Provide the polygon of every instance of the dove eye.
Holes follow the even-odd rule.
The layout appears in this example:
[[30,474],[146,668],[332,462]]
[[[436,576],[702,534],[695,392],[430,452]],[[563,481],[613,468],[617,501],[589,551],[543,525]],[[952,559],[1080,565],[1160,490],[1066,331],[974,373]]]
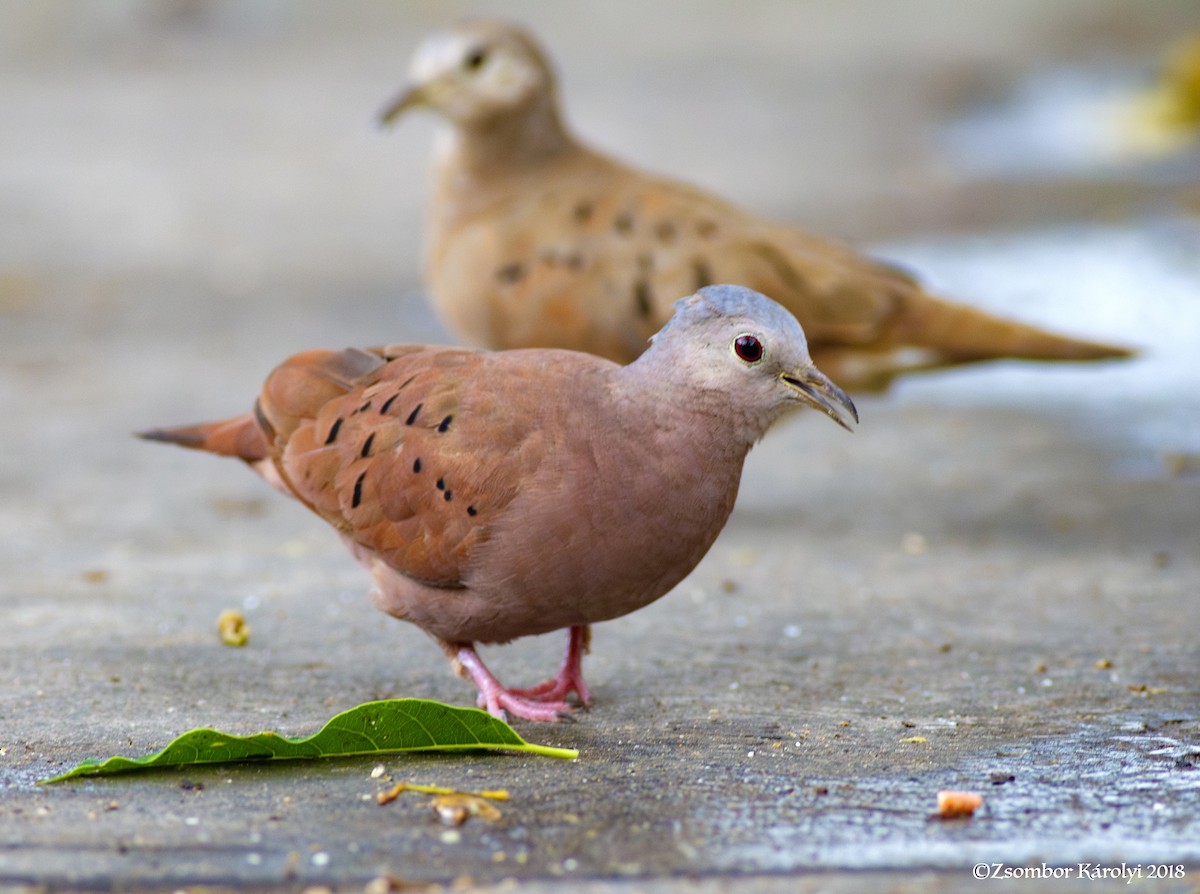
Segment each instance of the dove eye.
[[764,350],[761,341],[755,336],[748,334],[744,334],[737,337],[733,343],[734,352],[740,359],[749,364],[755,364],[763,358]]
[[469,71],[477,71],[483,66],[487,59],[487,50],[481,47],[477,47],[468,52],[464,59],[463,64],[464,68]]

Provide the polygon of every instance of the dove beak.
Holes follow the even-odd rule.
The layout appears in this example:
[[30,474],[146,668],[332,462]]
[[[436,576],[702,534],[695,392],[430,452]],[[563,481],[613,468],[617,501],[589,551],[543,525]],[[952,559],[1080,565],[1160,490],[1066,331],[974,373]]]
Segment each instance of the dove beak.
[[398,118],[406,112],[415,107],[425,105],[427,101],[423,85],[418,84],[409,87],[402,91],[381,109],[378,115],[379,123],[384,126],[389,126]]
[[851,430],[847,417],[857,423],[859,420],[857,411],[850,397],[827,377],[813,366],[809,365],[795,372],[784,372],[780,378],[786,385],[795,390],[797,399],[825,413],[846,430]]

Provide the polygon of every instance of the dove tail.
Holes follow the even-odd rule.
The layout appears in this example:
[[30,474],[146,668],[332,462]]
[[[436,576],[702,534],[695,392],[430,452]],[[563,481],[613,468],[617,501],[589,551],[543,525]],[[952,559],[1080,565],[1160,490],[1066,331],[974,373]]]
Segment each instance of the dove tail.
[[281,436],[286,440],[301,420],[315,414],[325,402],[350,390],[356,378],[386,363],[379,354],[350,349],[345,351],[311,351],[291,357],[272,372],[253,411],[230,419],[177,427],[154,429],[137,433],[143,439],[170,443],[219,455],[239,458],[253,465],[269,457],[271,444]]
[[1069,337],[1014,320],[1001,318],[969,306],[933,298],[922,293],[906,295],[908,307],[898,313],[896,341],[929,349],[945,364],[1007,358],[1048,361],[1090,361],[1131,357],[1135,352],[1128,348]]
[[1042,361],[1094,361],[1132,357],[1136,352],[1128,348],[1073,338],[1013,320],[1001,318],[963,304],[944,301],[916,291],[904,295],[883,332],[871,344],[817,343],[812,346],[812,355],[819,368],[849,391],[885,391],[896,376],[978,362],[1003,359]]
[[254,413],[247,413],[227,420],[169,428],[154,429],[137,433],[143,439],[170,443],[219,455],[239,458],[249,463],[255,463],[268,457],[269,446]]

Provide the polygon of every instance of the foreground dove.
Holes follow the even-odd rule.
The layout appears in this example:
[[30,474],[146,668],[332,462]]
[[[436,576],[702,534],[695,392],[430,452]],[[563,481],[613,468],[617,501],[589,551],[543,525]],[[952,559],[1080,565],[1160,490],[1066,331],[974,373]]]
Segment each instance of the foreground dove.
[[[776,303],[746,288],[714,285],[676,303],[674,316],[639,358],[625,367],[591,354],[548,349],[483,352],[448,347],[398,346],[370,350],[314,351],[294,356],[270,373],[253,411],[226,421],[146,432],[142,436],[243,459],[280,490],[305,504],[334,527],[374,579],[374,602],[385,612],[416,624],[434,637],[480,690],[479,704],[494,714],[544,721],[569,713],[568,693],[590,702],[581,671],[591,624],[627,614],[661,597],[694,568],[715,540],[733,508],[745,455],[781,415],[803,405],[819,408],[844,426],[857,415],[850,398],[813,365],[798,322]],[[506,689],[486,668],[473,647],[569,627],[566,657],[556,678],[528,690]]]
[[691,186],[643,173],[580,144],[562,123],[553,70],[544,52],[527,32],[505,21],[474,21],[430,38],[418,49],[411,68],[412,85],[380,113],[384,123],[417,106],[433,110],[450,124],[437,143],[424,272],[436,309],[450,327],[469,342],[490,348],[559,347],[586,351],[627,363],[670,315],[669,300],[714,282],[736,282],[763,292],[783,304],[802,323],[816,364],[849,389],[883,389],[898,373],[1003,357],[1051,360],[1090,360],[1128,355],[1124,349],[1062,337],[930,296],[908,275],[836,243],[766,221]]

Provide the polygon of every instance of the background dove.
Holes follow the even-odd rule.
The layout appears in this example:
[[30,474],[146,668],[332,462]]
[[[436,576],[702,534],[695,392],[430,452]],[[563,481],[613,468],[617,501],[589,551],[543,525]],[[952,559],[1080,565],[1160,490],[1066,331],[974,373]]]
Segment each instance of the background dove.
[[1126,349],[1067,338],[928,295],[910,275],[828,240],[766,221],[691,186],[641,172],[580,144],[562,123],[554,73],[545,52],[524,29],[502,20],[473,21],[427,39],[416,52],[411,71],[412,85],[382,111],[385,123],[415,107],[431,108],[451,125],[438,140],[424,270],[433,302],[446,323],[468,342],[492,348],[565,347],[628,362],[642,352],[647,338],[667,320],[673,298],[717,281],[744,284],[781,302],[804,326],[814,361],[849,389],[882,389],[899,373],[990,359],[1091,360],[1127,356]]

